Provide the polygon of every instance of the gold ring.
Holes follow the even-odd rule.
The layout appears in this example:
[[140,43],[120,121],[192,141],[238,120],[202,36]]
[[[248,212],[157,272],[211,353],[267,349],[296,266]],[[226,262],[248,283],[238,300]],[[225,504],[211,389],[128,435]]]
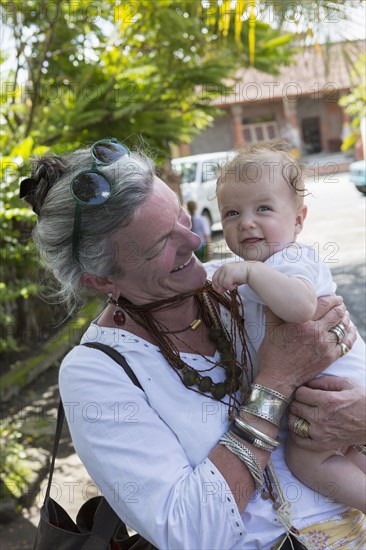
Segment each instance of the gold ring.
[[293,425],[293,432],[300,436],[301,437],[306,438],[310,438],[309,431],[310,424],[306,419],[299,417],[297,417]]
[[337,340],[337,344],[340,344],[346,334],[346,330],[343,324],[341,323],[339,323],[328,331],[329,332],[333,333],[336,336]]
[[350,350],[347,345],[342,342],[338,342],[337,345],[340,346],[341,350],[341,357],[342,357],[347,354]]

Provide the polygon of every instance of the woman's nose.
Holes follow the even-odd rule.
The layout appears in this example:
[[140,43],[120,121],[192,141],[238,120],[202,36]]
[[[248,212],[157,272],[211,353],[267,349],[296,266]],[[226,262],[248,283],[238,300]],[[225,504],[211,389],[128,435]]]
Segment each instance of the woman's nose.
[[190,227],[186,227],[185,225],[181,225],[180,228],[180,234],[181,246],[186,247],[188,252],[190,250],[195,250],[200,246],[201,242],[201,240],[199,236],[190,229]]
[[189,229],[189,233],[190,247],[193,249],[191,250],[196,250],[201,244],[201,238],[195,233],[190,230]]

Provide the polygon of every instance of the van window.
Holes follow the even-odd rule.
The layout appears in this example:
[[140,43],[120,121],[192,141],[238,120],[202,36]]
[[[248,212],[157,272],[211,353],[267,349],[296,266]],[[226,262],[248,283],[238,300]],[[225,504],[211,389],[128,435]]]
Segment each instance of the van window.
[[175,163],[174,168],[175,172],[179,175],[181,179],[181,183],[190,183],[196,181],[197,163],[191,162],[184,162],[186,163],[176,164]]
[[219,167],[219,164],[217,160],[210,160],[208,161],[204,161],[202,164],[202,183],[204,183],[207,181],[211,180],[216,179]]

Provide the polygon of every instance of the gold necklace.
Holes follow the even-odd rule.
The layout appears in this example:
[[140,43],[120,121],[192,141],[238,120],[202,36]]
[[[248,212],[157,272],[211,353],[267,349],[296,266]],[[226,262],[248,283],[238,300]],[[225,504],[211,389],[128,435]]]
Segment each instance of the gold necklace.
[[162,333],[167,335],[172,334],[177,334],[185,332],[190,329],[194,332],[201,324],[200,314],[198,311],[198,314],[188,326],[182,329],[176,330],[162,330]]

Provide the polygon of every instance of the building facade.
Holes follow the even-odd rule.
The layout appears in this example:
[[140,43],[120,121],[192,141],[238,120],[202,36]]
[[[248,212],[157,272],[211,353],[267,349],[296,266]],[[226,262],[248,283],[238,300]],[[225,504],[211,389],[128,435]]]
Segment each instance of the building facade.
[[365,51],[365,41],[353,41],[304,48],[295,58],[294,63],[287,67],[281,67],[279,76],[272,76],[250,68],[239,71],[233,84],[222,86],[220,98],[211,101],[212,87],[208,84],[204,92],[206,100],[211,102],[222,110],[223,115],[216,118],[214,124],[199,135],[187,146],[182,146],[180,151],[182,155],[231,150],[242,146],[246,143],[256,142],[279,137],[284,138],[301,155],[320,153],[331,153],[339,151],[344,137],[349,127],[350,121],[348,116],[338,104],[340,97],[350,92],[352,65],[360,54]]

